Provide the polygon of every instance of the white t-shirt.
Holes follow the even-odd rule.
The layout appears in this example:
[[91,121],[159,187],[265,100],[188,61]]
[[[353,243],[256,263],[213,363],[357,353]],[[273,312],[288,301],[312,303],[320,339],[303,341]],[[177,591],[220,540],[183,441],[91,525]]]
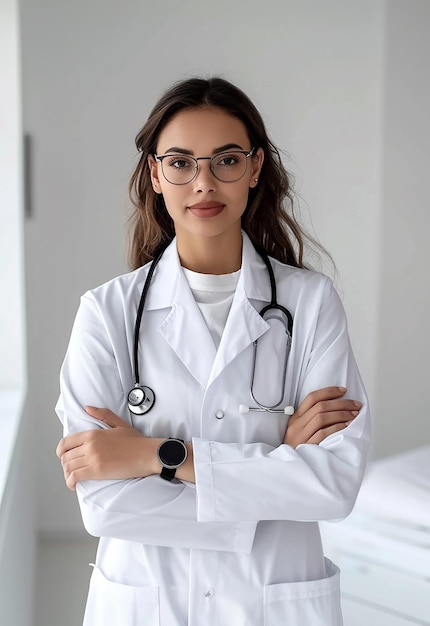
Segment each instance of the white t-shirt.
[[239,280],[241,270],[228,274],[221,275],[203,274],[195,272],[185,268],[182,268],[191,290],[205,320],[214,341],[216,347],[218,347],[220,342],[233,299],[234,294]]

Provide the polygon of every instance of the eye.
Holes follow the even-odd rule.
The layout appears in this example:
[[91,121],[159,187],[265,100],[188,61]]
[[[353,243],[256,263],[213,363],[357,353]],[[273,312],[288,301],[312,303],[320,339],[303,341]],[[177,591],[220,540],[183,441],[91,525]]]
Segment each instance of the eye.
[[178,169],[183,169],[191,167],[195,167],[195,163],[194,163],[193,159],[187,157],[176,155],[172,155],[165,159],[165,163],[169,168]]
[[241,160],[242,154],[240,153],[237,154],[233,153],[226,153],[217,156],[214,160],[214,165],[217,167],[226,167],[224,168],[236,166]]

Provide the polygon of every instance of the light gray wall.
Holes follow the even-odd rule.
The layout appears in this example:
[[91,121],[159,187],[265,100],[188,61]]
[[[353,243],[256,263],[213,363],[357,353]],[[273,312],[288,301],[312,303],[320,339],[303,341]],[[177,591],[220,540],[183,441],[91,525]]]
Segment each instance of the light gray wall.
[[428,189],[430,172],[430,39],[428,35],[430,24],[430,3],[426,0],[389,0],[387,13],[384,79],[383,162],[380,251],[379,260],[380,265],[378,294],[379,306],[377,348],[376,389],[374,408],[377,451],[382,456],[397,451],[430,443],[430,423],[428,405],[430,368],[429,364],[430,344],[429,318],[430,306],[430,206]]
[[31,422],[26,412],[22,419],[20,433],[14,450],[13,459],[9,472],[6,488],[1,502],[0,525],[0,607],[1,624],[14,626],[33,626],[35,573],[36,533],[36,521],[34,515],[34,486],[35,478],[33,458],[34,434]]
[[18,11],[18,0],[0,0],[0,144],[0,264],[1,286],[3,295],[0,310],[0,389],[21,389],[25,384],[25,352],[24,329],[23,248],[22,175],[21,69],[19,20]]
[[[22,133],[20,79],[20,40],[18,6],[17,0],[0,0],[0,225],[0,269],[2,293],[0,311],[0,433],[2,448],[0,491],[0,623],[16,626],[32,626],[34,602],[35,529],[33,499],[33,478],[34,474],[32,428],[25,415],[19,420],[17,404],[25,392],[25,381],[23,259],[22,172],[21,166],[22,152]],[[3,390],[15,390],[11,407],[5,406]],[[4,450],[4,443],[13,441],[13,450]],[[9,452],[12,459],[10,468],[4,463],[9,457]],[[20,423],[20,432],[16,443],[14,437]],[[4,436],[7,429],[10,437]]]
[[[338,285],[348,313],[353,344],[373,405],[380,407],[381,379],[388,356],[382,330],[385,323],[382,285],[389,267],[382,260],[385,227],[382,223],[382,206],[388,177],[383,161],[387,148],[383,135],[387,90],[392,81],[386,69],[396,34],[391,34],[392,2],[339,0],[269,0],[263,3],[221,1],[214,3],[128,1],[120,3],[112,1],[22,0],[24,122],[34,141],[33,200],[35,216],[26,223],[27,286],[31,415],[37,425],[38,526],[44,533],[79,532],[81,524],[74,495],[66,491],[54,450],[62,431],[52,410],[58,393],[58,373],[81,292],[127,269],[124,260],[126,185],[135,161],[134,137],[158,95],[173,80],[195,74],[222,74],[242,87],[257,104],[277,145],[289,153],[285,163],[295,175],[305,222],[313,221],[315,230],[334,257],[338,270]],[[377,428],[374,455],[396,451],[405,443],[400,432]],[[414,415],[416,444],[423,424],[419,415]],[[391,416],[377,414],[376,420],[384,425]]]

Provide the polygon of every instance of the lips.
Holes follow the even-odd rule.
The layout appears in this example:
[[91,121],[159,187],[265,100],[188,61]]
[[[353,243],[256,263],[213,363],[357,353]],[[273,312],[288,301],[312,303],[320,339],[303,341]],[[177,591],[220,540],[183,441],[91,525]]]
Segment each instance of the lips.
[[197,217],[202,218],[206,218],[213,217],[221,213],[225,206],[221,203],[214,201],[207,201],[194,204],[188,207],[191,213]]

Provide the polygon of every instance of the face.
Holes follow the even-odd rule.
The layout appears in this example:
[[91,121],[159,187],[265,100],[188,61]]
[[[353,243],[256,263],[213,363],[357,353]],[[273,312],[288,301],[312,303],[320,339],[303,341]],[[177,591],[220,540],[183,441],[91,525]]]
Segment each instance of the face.
[[[235,236],[240,235],[241,217],[247,205],[249,189],[256,186],[263,160],[263,152],[260,147],[254,155],[247,158],[245,173],[240,179],[233,182],[223,182],[217,179],[211,170],[209,160],[198,160],[198,175],[189,183],[179,185],[168,182],[162,172],[162,165],[150,155],[148,159],[153,187],[156,193],[162,193],[168,211],[174,223],[178,241],[182,238],[202,237]],[[166,154],[189,155],[196,157],[212,157],[227,151],[237,150],[250,151],[252,147],[246,129],[241,121],[219,109],[213,108],[186,109],[175,115],[164,128],[160,134],[156,148],[158,157]],[[165,159],[165,172],[169,168],[183,167],[185,162],[180,159],[172,163],[172,159]],[[221,160],[221,167],[230,163],[231,159]]]

